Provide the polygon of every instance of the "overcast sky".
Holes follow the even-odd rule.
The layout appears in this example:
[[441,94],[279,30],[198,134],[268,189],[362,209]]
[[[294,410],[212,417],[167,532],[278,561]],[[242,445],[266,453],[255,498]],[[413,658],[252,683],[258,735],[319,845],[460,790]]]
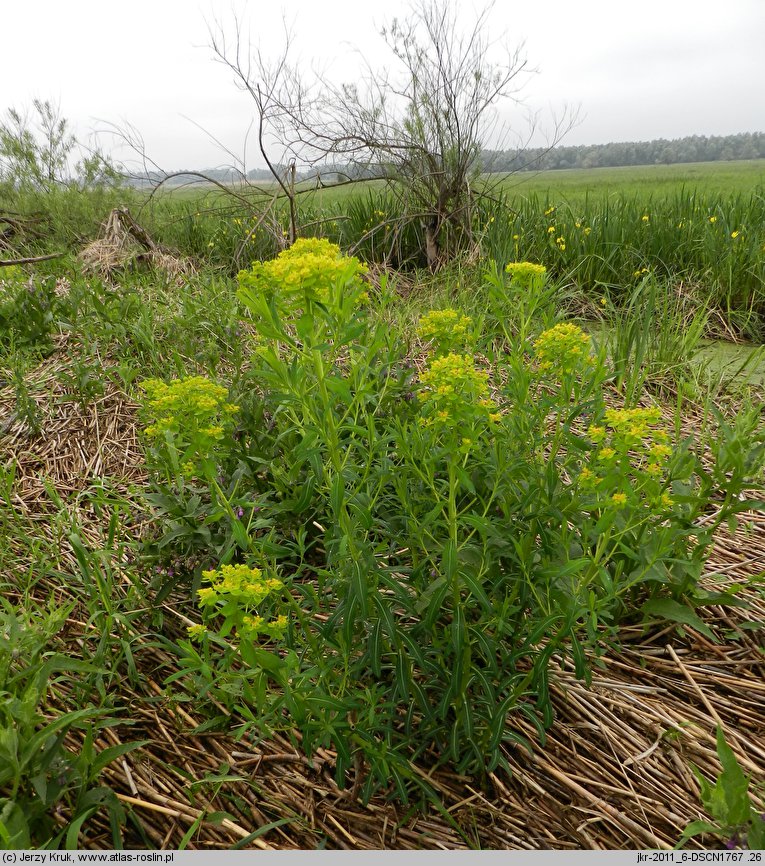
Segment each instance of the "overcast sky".
[[[82,134],[105,123],[130,124],[142,133],[148,153],[163,169],[212,167],[232,161],[210,138],[210,134],[240,155],[252,114],[249,99],[235,87],[230,71],[214,61],[207,26],[217,20],[228,26],[235,10],[249,17],[251,37],[266,53],[279,49],[283,16],[292,25],[301,62],[317,60],[343,81],[359,77],[363,59],[384,66],[387,56],[378,30],[394,15],[405,15],[410,4],[404,0],[133,0],[0,0],[0,109],[27,107],[35,97],[60,103],[61,111]],[[492,33],[506,33],[510,44],[525,42],[524,54],[537,73],[529,77],[522,95],[529,108],[540,113],[540,127],[552,127],[552,115],[567,105],[580,107],[579,123],[565,138],[565,144],[584,144],[765,130],[765,0],[523,0],[497,0],[492,17]],[[247,168],[260,165],[251,147]],[[509,119],[520,127],[523,115],[515,113]]]

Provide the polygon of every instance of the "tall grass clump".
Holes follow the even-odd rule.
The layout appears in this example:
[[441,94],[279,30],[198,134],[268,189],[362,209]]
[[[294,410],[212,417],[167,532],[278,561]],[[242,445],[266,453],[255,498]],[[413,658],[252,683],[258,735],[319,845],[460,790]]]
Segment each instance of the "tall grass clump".
[[674,384],[688,374],[690,365],[702,346],[710,313],[710,300],[698,298],[698,292],[685,294],[670,290],[645,269],[646,273],[622,308],[607,311],[607,330],[603,337],[612,358],[616,386],[623,392],[625,401],[631,404],[637,399],[649,383],[656,388]]
[[580,202],[552,201],[535,196],[496,200],[495,213],[483,218],[485,250],[499,263],[520,259],[543,262],[553,276],[570,280],[593,293],[608,287],[612,301],[624,306],[647,270],[671,283],[681,281],[703,285],[710,307],[720,311],[735,331],[751,337],[761,337],[765,304],[765,201],[759,194],[730,196],[706,195],[682,189],[673,196],[655,199],[612,195],[607,198],[584,197]]

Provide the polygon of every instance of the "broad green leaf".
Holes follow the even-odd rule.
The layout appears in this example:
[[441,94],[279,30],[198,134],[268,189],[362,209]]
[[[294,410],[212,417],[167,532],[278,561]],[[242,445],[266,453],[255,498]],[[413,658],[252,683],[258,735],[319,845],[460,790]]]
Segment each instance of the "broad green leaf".
[[641,609],[646,616],[653,616],[692,627],[714,642],[718,642],[713,632],[699,617],[692,608],[673,599],[658,598],[651,599],[644,603]]

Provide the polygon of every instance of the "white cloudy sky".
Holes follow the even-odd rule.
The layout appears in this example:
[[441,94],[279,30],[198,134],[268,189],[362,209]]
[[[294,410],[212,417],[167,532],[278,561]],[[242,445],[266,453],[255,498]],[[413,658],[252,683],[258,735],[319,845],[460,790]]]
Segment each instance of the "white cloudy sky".
[[[373,64],[387,61],[378,29],[395,14],[406,14],[407,0],[161,0],[0,0],[0,109],[27,106],[36,97],[60,103],[61,111],[83,133],[106,123],[130,123],[143,134],[148,152],[164,169],[218,166],[232,162],[199,126],[240,155],[251,114],[248,98],[234,87],[231,73],[215,61],[209,45],[208,22],[231,22],[234,9],[249,16],[252,36],[267,53],[279,47],[283,16],[292,24],[301,60],[329,63],[336,76],[346,80],[359,76],[361,65],[358,52]],[[493,33],[505,32],[510,43],[524,42],[529,64],[538,70],[522,91],[527,105],[546,119],[566,105],[580,106],[580,121],[565,139],[570,145],[765,130],[765,0],[497,0],[492,17]],[[246,167],[259,164],[253,152]]]

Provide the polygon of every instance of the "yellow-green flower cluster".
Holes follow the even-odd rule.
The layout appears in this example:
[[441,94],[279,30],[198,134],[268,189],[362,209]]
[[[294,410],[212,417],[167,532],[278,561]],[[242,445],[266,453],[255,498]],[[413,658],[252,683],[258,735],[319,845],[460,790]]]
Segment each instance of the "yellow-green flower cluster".
[[446,351],[458,346],[464,346],[469,338],[469,329],[472,323],[471,317],[462,314],[451,308],[441,310],[432,310],[420,318],[417,330],[418,336],[423,340],[431,342],[437,350]]
[[[528,289],[541,287],[544,283],[546,278],[546,269],[544,265],[527,262],[512,262],[507,265],[505,269],[510,276],[512,281],[522,287]],[[554,233],[555,228],[551,227]]]
[[208,458],[224,438],[233,414],[237,412],[239,407],[228,402],[228,392],[226,388],[216,384],[204,377],[195,376],[174,380],[168,383],[155,379],[147,379],[140,385],[146,396],[145,413],[153,418],[153,423],[145,428],[145,434],[161,442],[168,433],[174,438],[182,457],[182,469],[185,475],[193,474],[198,460]]
[[442,432],[449,431],[460,438],[465,449],[469,448],[473,439],[466,434],[473,431],[474,425],[500,421],[501,417],[494,402],[490,399],[488,373],[476,368],[473,357],[466,354],[450,353],[433,359],[429,367],[420,376],[421,391],[419,395],[423,410],[423,415],[419,422],[426,427],[432,427]]
[[199,429],[203,429],[209,438],[218,440],[223,437],[224,431],[220,423],[215,422],[223,416],[230,415],[238,411],[238,406],[228,403],[228,392],[225,387],[215,384],[205,377],[196,376],[174,380],[169,383],[154,379],[145,380],[141,386],[146,396],[146,407],[156,418],[154,425],[146,428],[145,432],[151,436],[158,436],[167,431],[178,432],[180,425],[193,419]]
[[605,412],[602,423],[591,425],[586,433],[594,446],[592,463],[579,471],[579,482],[583,488],[595,490],[604,502],[620,509],[628,504],[662,508],[671,507],[672,501],[668,489],[668,465],[673,453],[667,433],[658,427],[661,416],[657,408],[637,408],[631,409],[610,409]]
[[[284,587],[283,582],[277,578],[265,576],[261,569],[243,564],[221,566],[217,569],[203,572],[203,577],[208,584],[197,591],[199,602],[208,618],[218,612],[226,618],[220,634],[225,634],[234,627],[240,638],[250,638],[261,633],[274,638],[281,637],[287,625],[287,615],[280,615],[273,619],[268,619],[256,613],[256,609],[270,595],[276,593]],[[204,633],[197,627],[191,627],[188,632],[193,636],[200,636]]]
[[561,323],[543,332],[534,342],[534,348],[540,371],[561,375],[577,372],[585,366],[594,364],[595,359],[591,354],[591,341],[589,336],[577,326],[571,323]]
[[242,564],[238,565],[223,565],[218,569],[203,572],[203,576],[210,585],[197,591],[202,605],[213,605],[224,596],[238,600],[254,606],[262,602],[271,592],[282,588],[283,584],[278,578],[265,578],[260,569]]
[[325,239],[313,238],[301,238],[274,259],[266,262],[255,262],[250,270],[239,273],[240,286],[252,288],[268,293],[279,299],[286,308],[295,309],[303,307],[307,301],[329,302],[333,287],[339,282],[361,288],[360,278],[368,269],[354,257],[348,257],[342,254],[338,246]]
[[604,418],[607,426],[611,431],[612,438],[623,440],[630,447],[636,447],[642,443],[657,440],[665,443],[668,434],[655,428],[661,418],[660,410],[656,407],[644,408],[639,407],[632,409],[612,409],[606,410]]
[[8,265],[0,269],[0,282],[4,283],[19,282],[25,277],[25,273],[21,267],[17,265]]

